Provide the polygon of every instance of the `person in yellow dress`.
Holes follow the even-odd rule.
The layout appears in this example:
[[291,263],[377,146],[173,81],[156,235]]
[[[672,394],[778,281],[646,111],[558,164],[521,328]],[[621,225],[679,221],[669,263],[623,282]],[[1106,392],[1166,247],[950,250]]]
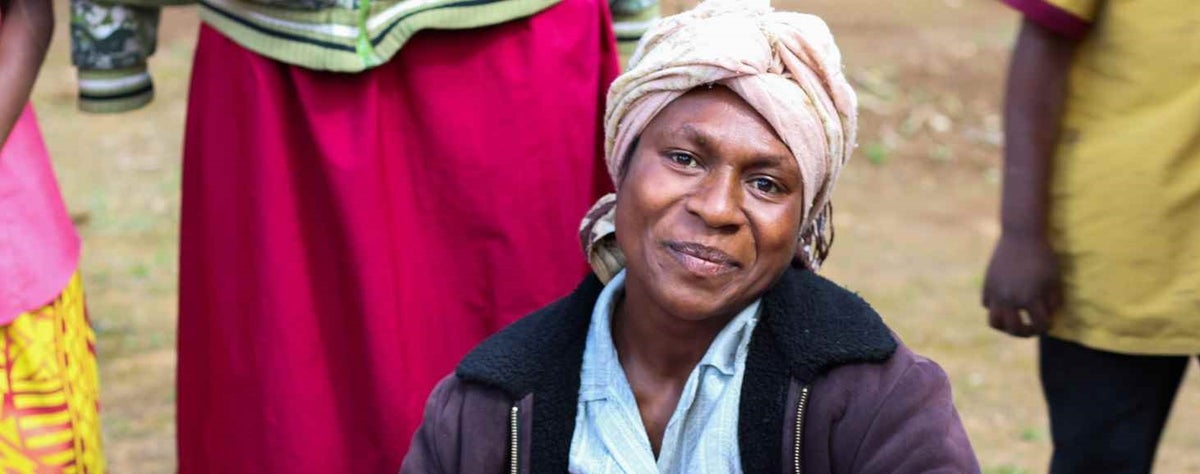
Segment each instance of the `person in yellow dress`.
[[28,104],[29,94],[48,47],[53,26],[52,3],[48,0],[0,0],[0,473],[101,473],[105,468],[101,449],[94,334],[86,316],[82,287],[77,271],[80,242],[63,204],[32,108]]
[[1051,473],[1143,473],[1151,470],[1159,437],[1190,356],[1200,354],[1200,2],[1193,0],[1004,0],[1025,15],[1010,67],[1005,106],[1005,154],[1001,234],[988,269],[983,296],[992,328],[1017,336],[1040,336],[1040,374],[1049,412],[1054,448]]

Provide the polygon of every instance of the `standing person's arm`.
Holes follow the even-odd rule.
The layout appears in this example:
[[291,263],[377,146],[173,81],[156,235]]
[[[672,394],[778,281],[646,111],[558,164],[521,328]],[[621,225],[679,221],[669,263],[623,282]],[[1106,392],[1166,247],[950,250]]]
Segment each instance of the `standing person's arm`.
[[8,136],[24,109],[51,40],[54,22],[51,0],[0,0],[0,85],[0,127],[0,147],[7,141]]
[[1002,231],[988,268],[983,294],[983,305],[989,309],[989,323],[994,328],[1012,335],[1026,337],[1043,333],[1048,329],[1051,316],[1062,303],[1059,269],[1047,233],[1047,216],[1050,205],[1050,175],[1063,115],[1067,80],[1072,60],[1080,40],[1064,36],[1027,19],[1022,24],[1010,66],[1005,101],[1005,145],[1001,219]]

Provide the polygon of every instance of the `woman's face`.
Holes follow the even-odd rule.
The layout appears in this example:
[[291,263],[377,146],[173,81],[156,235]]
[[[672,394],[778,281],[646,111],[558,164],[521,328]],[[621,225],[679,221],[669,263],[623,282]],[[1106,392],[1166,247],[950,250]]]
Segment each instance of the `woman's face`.
[[765,292],[784,271],[795,255],[803,208],[802,180],[795,158],[765,120],[736,94],[724,87],[693,90],[668,105],[646,127],[631,154],[617,198],[616,231],[619,246],[626,257],[627,285],[642,285],[654,303],[673,316],[694,320],[731,316]]

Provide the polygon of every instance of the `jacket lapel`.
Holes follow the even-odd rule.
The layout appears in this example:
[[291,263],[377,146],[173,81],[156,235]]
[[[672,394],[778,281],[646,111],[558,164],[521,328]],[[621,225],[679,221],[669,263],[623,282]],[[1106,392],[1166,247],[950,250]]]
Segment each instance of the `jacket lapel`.
[[825,372],[840,365],[886,361],[895,350],[896,342],[878,314],[857,295],[809,271],[790,268],[764,297],[760,322],[751,341],[743,384],[738,423],[740,454],[744,472],[782,472],[783,424],[790,416],[793,407],[787,405],[789,387],[793,378],[804,385],[811,385]]
[[456,375],[461,379],[497,388],[505,392],[514,400],[533,394],[532,414],[532,439],[526,443],[534,454],[529,460],[529,473],[566,473],[577,406],[582,358],[592,310],[603,286],[594,275],[589,275],[570,295],[514,323],[487,340],[465,357],[456,370]]

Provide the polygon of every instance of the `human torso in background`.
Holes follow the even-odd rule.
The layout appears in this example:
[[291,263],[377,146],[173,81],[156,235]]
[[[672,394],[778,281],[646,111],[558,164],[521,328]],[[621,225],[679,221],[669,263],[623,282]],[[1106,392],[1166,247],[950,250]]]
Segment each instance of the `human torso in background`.
[[[161,7],[194,3],[199,4],[201,20],[242,46],[266,57],[308,69],[357,73],[385,63],[416,33],[425,29],[459,29],[483,27],[533,15],[562,1],[552,0],[358,0],[71,0],[72,61],[79,68],[81,109],[93,112],[119,112],[139,108],[153,99],[153,87],[146,60],[154,53]],[[624,56],[631,53],[639,38],[659,16],[659,0],[608,0],[614,15],[613,29]]]
[[1062,256],[1067,303],[1050,334],[1109,351],[1132,353],[1200,354],[1200,55],[1200,2],[1193,0],[1049,0],[1053,4],[1091,25],[1072,66],[1065,115],[1053,173],[1051,226],[1056,245]]

